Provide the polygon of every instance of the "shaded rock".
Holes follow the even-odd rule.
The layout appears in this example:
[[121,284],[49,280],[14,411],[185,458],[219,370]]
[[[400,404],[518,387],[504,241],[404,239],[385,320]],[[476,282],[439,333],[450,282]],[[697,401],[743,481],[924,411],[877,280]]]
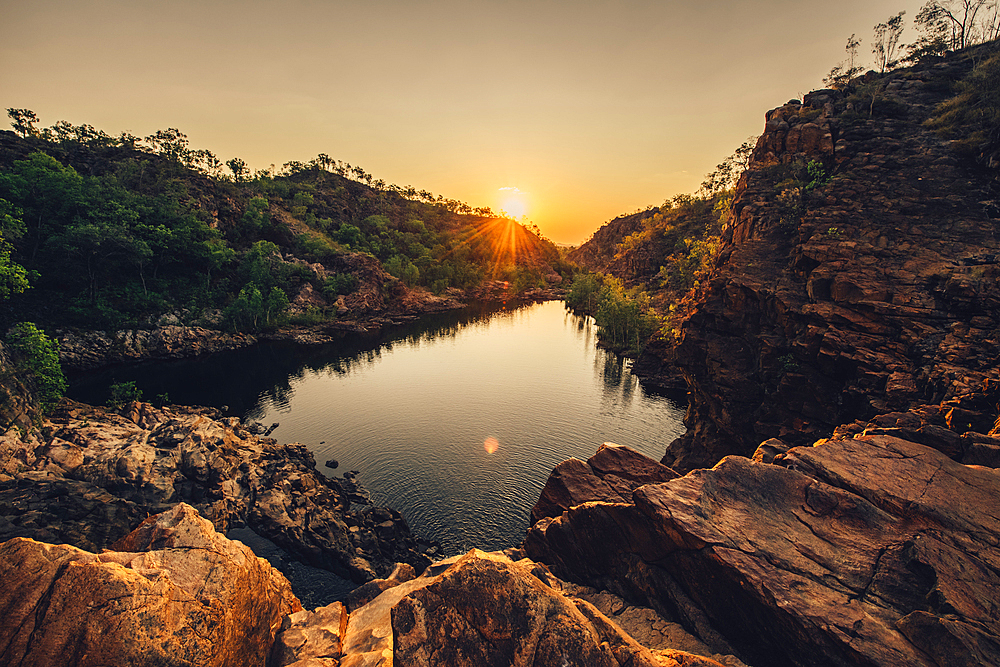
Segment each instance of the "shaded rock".
[[0,438],[0,540],[18,536],[65,542],[94,551],[107,547],[130,532],[148,514],[161,512],[182,501],[193,505],[222,532],[245,525],[308,565],[319,567],[359,583],[388,575],[397,562],[408,562],[420,570],[430,561],[419,551],[406,523],[397,512],[370,506],[361,511],[351,511],[349,497],[338,481],[318,473],[312,454],[303,445],[278,445],[274,440],[253,435],[235,418],[221,419],[214,410],[176,407],[158,409],[142,402],[125,406],[120,413],[66,401],[52,414],[41,430],[25,438],[14,428]]
[[[952,145],[924,123],[953,92],[951,84],[997,51],[994,43],[949,55],[947,72],[926,64],[871,77],[867,84],[884,88],[878,103],[861,112],[848,91],[828,90],[768,111],[747,170],[736,185],[730,218],[722,231],[718,256],[687,297],[660,287],[674,247],[657,245],[660,235],[638,235],[656,210],[616,218],[569,256],[589,268],[610,273],[628,285],[644,285],[659,306],[675,305],[672,321],[677,340],[650,340],[632,372],[660,386],[675,386],[679,375],[690,393],[685,434],[670,444],[662,462],[680,472],[712,466],[727,454],[750,456],[760,442],[776,437],[794,446],[811,443],[842,425],[925,402],[934,403],[975,391],[984,379],[1000,380],[1000,340],[995,333],[1000,320],[1000,237],[996,237],[996,172],[958,158]],[[989,430],[958,405],[944,427],[957,434]],[[810,162],[825,175],[817,181],[807,172]],[[954,456],[953,443],[936,441]]]
[[95,331],[66,331],[58,334],[60,359],[64,368],[75,370],[88,370],[108,365],[134,362],[143,360],[185,358],[246,347],[256,343],[256,339],[249,334],[224,332],[219,330],[175,325],[167,325],[148,330],[140,329],[113,332]]
[[542,492],[531,513],[531,522],[534,523],[545,517],[554,517],[573,506],[590,501],[621,502],[631,502],[632,492],[644,484],[665,481],[678,477],[676,472],[630,448],[612,443],[604,443],[595,455],[585,463],[576,459],[570,459],[560,464],[550,473]]
[[611,591],[656,610],[669,621],[680,623],[717,653],[733,653],[751,665],[910,665],[989,664],[1000,662],[1000,519],[995,510],[1000,478],[996,471],[959,464],[933,448],[884,435],[869,435],[792,448],[781,457],[779,466],[728,456],[714,468],[636,490],[632,503],[589,503],[572,508],[557,518],[546,518],[530,528],[524,547],[531,558],[548,564],[557,575]]
[[301,608],[284,577],[242,544],[225,539],[189,505],[179,504],[172,511],[150,518],[119,544],[120,550],[94,554],[66,545],[55,546],[19,537],[0,544],[0,573],[6,584],[0,591],[0,663],[27,665],[263,665],[283,616]]
[[338,666],[342,651],[342,639],[347,621],[346,610],[340,602],[335,602],[329,605],[310,611],[302,610],[286,616],[272,648],[269,667],[283,667],[305,661],[311,661],[318,664]]

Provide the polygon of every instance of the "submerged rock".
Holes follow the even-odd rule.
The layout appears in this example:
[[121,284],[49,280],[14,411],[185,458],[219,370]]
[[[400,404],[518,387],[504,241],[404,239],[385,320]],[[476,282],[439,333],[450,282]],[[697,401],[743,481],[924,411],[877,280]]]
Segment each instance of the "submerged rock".
[[85,666],[114,665],[148,665],[263,666],[284,616],[301,608],[286,579],[247,547],[223,537],[189,505],[181,503],[168,512],[149,518],[111,550],[96,554],[66,545],[53,545],[18,537],[0,544],[0,576],[6,584],[0,588],[0,664]]

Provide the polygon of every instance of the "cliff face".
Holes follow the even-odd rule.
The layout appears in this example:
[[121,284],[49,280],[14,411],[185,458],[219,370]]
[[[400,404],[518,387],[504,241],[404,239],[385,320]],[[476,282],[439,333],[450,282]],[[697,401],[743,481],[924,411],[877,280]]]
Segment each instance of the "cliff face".
[[711,465],[730,452],[749,455],[760,441],[777,436],[799,445],[831,432],[836,425],[925,401],[935,402],[975,390],[984,378],[997,378],[1000,300],[996,206],[990,175],[958,159],[949,143],[923,124],[949,95],[949,85],[972,69],[973,56],[960,54],[937,64],[894,72],[868,82],[852,92],[818,91],[769,112],[749,168],[738,183],[731,222],[724,232],[724,247],[710,281],[703,282],[694,307],[681,325],[673,358],[689,384],[688,432],[669,447],[663,462],[681,471]]

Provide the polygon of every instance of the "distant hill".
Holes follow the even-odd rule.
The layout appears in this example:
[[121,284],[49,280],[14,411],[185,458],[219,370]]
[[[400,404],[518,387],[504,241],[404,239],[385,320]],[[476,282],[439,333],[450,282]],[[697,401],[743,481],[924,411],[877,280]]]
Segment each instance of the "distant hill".
[[[279,171],[250,172],[238,158],[224,165],[209,152],[190,148],[184,135],[173,128],[142,139],[125,134],[113,137],[90,126],[63,123],[37,130],[32,112],[14,109],[9,112],[20,135],[0,130],[0,213],[4,214],[3,236],[12,246],[12,259],[33,273],[32,288],[6,303],[2,318],[7,322],[29,319],[48,324],[103,328],[141,326],[165,314],[213,326],[253,330],[287,321],[290,316],[311,321],[336,318],[347,297],[364,285],[377,298],[364,301],[369,310],[414,300],[405,295],[414,290],[441,295],[449,290],[476,291],[490,281],[506,281],[510,293],[559,284],[573,272],[554,244],[512,220],[411,187],[391,186],[360,169],[321,155],[308,163],[289,162]],[[364,256],[384,270],[380,279]]]

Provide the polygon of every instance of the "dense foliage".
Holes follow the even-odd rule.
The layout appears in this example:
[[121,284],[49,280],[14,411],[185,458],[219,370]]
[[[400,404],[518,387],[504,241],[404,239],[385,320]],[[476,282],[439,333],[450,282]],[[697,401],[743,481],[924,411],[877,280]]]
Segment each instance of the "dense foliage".
[[17,323],[8,333],[6,341],[13,354],[16,370],[24,377],[28,378],[30,383],[34,385],[39,403],[43,410],[50,410],[67,389],[67,383],[60,364],[57,344],[31,322]]
[[[451,287],[472,288],[486,279],[508,280],[520,287],[539,285],[555,271],[568,276],[573,272],[553,244],[511,220],[412,188],[388,185],[360,169],[321,155],[309,163],[288,162],[277,174],[273,168],[252,173],[237,157],[224,164],[208,151],[191,149],[184,134],[171,128],[142,139],[126,134],[114,137],[86,125],[77,126],[61,121],[49,128],[37,129],[37,117],[26,109],[8,109],[16,133],[0,132],[0,220],[6,244],[0,244],[0,288],[11,294],[5,325],[24,318],[51,324],[107,328],[147,325],[166,313],[177,313],[182,319],[254,331],[283,321],[285,308],[306,282],[327,299],[358,289],[358,277],[332,269],[339,255],[364,252],[378,259],[387,271],[410,287],[422,286],[439,293]],[[319,273],[308,266],[318,261],[329,268]]]

